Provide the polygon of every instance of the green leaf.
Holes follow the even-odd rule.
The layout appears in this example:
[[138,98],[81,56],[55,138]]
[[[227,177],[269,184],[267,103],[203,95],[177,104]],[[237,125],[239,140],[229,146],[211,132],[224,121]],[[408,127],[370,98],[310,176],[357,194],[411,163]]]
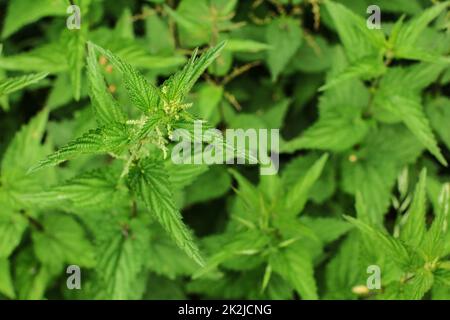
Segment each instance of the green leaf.
[[149,239],[148,230],[142,225],[142,221],[134,220],[118,229],[118,226],[107,226],[105,231],[99,236],[98,243],[96,247],[97,259],[96,271],[98,276],[94,285],[97,297],[101,299],[109,299],[120,300],[129,299],[135,295],[134,291],[140,275],[143,270],[147,254]]
[[433,6],[424,11],[419,15],[407,24],[403,25],[398,34],[396,38],[394,52],[398,51],[402,51],[409,47],[414,48],[418,39],[421,34],[425,29],[429,23],[433,20],[442,12],[449,6],[450,2],[446,1]]
[[144,202],[147,208],[150,212],[169,234],[183,251],[200,265],[203,265],[203,260],[195,243],[190,231],[183,222],[181,214],[175,207],[172,196],[169,179],[165,171],[162,163],[147,158],[140,161],[130,170],[128,177],[130,187]]
[[207,51],[199,58],[197,60],[197,49],[193,54],[183,69],[172,76],[162,85],[162,92],[168,102],[181,102],[182,100],[191,89],[199,78],[208,67],[219,55],[226,45],[225,40],[216,46],[211,48]]
[[49,166],[54,166],[83,154],[102,154],[110,152],[115,153],[120,153],[124,147],[126,147],[132,139],[130,128],[125,124],[117,123],[91,130],[79,138],[62,147],[56,152],[48,156],[37,164],[29,169],[29,174]]
[[145,20],[146,32],[146,36],[151,54],[173,55],[175,48],[175,41],[171,32],[169,26],[167,22],[164,18],[159,16],[155,10],[145,8],[149,13],[149,17]]
[[15,292],[14,285],[13,285],[9,260],[1,258],[0,261],[0,293],[11,299],[15,299]]
[[94,249],[90,242],[86,239],[86,234],[84,230],[73,218],[59,214],[52,214],[45,217],[42,223],[43,230],[38,230],[32,233],[34,251],[37,258],[45,265],[49,267],[52,271],[60,272],[64,265],[78,265],[84,267],[93,267],[95,263]]
[[150,257],[146,263],[148,268],[157,274],[166,276],[173,281],[177,276],[186,275],[190,275],[197,269],[197,265],[193,260],[186,256],[161,227],[156,228],[152,228],[148,255]]
[[342,4],[327,0],[325,3],[327,10],[333,19],[334,25],[344,46],[350,62],[356,61],[364,57],[373,56],[380,56],[380,54],[384,45],[384,36],[382,31],[377,29],[371,30],[367,28],[366,21],[361,17],[357,15]]
[[382,247],[386,255],[395,261],[400,265],[410,266],[410,255],[408,250],[405,246],[400,240],[396,239],[385,233],[376,229],[369,225],[357,219],[347,216],[343,217],[352,224],[362,232],[366,236]]
[[253,53],[274,49],[273,47],[265,43],[260,42],[249,39],[242,39],[232,38],[227,41],[227,45],[226,49],[227,51],[236,52],[248,52]]
[[349,149],[358,143],[362,141],[369,131],[369,127],[368,123],[359,117],[351,118],[344,117],[337,109],[328,111],[315,123],[298,137],[283,144],[281,148],[282,152],[292,153],[298,150],[307,149],[326,150],[337,151],[337,152]]
[[73,90],[73,96],[77,102],[80,98],[81,94],[82,78],[82,72],[84,67],[85,51],[85,45],[86,45],[84,28],[78,30],[74,29],[69,31],[68,37],[67,48],[66,48],[68,64],[70,72],[70,78]]
[[28,86],[38,82],[46,77],[47,77],[48,73],[39,73],[37,74],[32,74],[19,77],[0,80],[0,96],[7,95],[14,92],[22,89]]
[[93,208],[97,209],[108,208],[113,208],[123,201],[126,194],[125,186],[121,185],[119,181],[120,176],[120,172],[114,168],[108,167],[80,174],[79,175],[46,191],[26,195],[21,198],[30,201],[36,205],[45,207],[50,206],[56,206],[66,204],[70,207],[83,208]]
[[448,124],[450,121],[450,99],[444,97],[440,97],[433,100],[426,106],[425,110],[430,120],[430,123],[432,127],[437,133],[444,143],[445,143],[446,147],[450,149],[450,132],[448,129]]
[[33,2],[26,0],[12,0],[8,2],[8,8],[2,31],[2,38],[5,39],[23,27],[38,20],[43,17],[50,16],[62,16],[66,15],[66,9],[68,5],[65,1],[59,0],[45,0]]
[[308,171],[303,178],[298,181],[295,185],[293,185],[291,190],[289,190],[285,197],[285,201],[284,205],[285,211],[283,214],[294,216],[300,213],[303,209],[309,197],[310,190],[314,184],[319,178],[328,159],[328,154],[325,154],[317,161],[314,164]]
[[267,63],[272,76],[272,81],[276,80],[285,68],[300,46],[302,42],[302,31],[299,25],[298,21],[290,18],[282,17],[273,20],[266,29],[266,42],[273,48],[267,52]]
[[402,120],[405,124],[423,145],[436,157],[439,162],[445,166],[447,166],[447,161],[442,154],[430,126],[429,122],[424,113],[422,105],[415,100],[399,96],[391,97],[391,104],[389,106]]
[[27,170],[41,158],[50,152],[50,145],[46,143],[42,143],[46,128],[49,109],[44,109],[39,113],[15,135],[8,147],[3,157],[1,165],[1,179],[3,183],[9,191],[30,192],[33,190],[40,189],[44,186],[52,182],[52,175],[48,172],[44,172],[40,175],[32,177],[26,175]]
[[37,48],[30,51],[8,56],[0,56],[0,69],[29,72],[43,72],[56,73],[68,71],[67,57],[65,52],[61,43],[55,42],[57,43],[51,43]]
[[112,63],[116,67],[119,69],[122,74],[125,87],[134,106],[146,113],[157,109],[159,105],[160,93],[156,87],[147,82],[144,76],[129,64],[121,60],[120,58],[109,51],[91,43],[90,45],[92,46]]
[[0,213],[0,258],[8,258],[16,247],[18,246],[22,238],[22,235],[27,227],[28,226],[28,222],[25,217],[17,213],[15,213],[8,211],[4,212],[7,209],[6,204],[2,204],[2,210]]
[[288,282],[289,282],[304,300],[314,300],[318,299],[317,287],[314,275],[314,270],[312,260],[307,250],[303,247],[299,245],[294,246],[289,246],[274,253],[270,257],[269,262],[274,272],[279,274]]
[[125,122],[125,116],[118,103],[112,96],[108,90],[103,76],[100,69],[97,55],[96,55],[94,46],[90,43],[88,43],[87,71],[90,88],[90,95],[92,106],[93,107],[97,122],[101,125],[105,125],[117,122]]
[[387,68],[384,64],[382,60],[375,56],[367,56],[369,57],[364,57],[355,61],[341,73],[334,77],[318,90],[323,91],[336,86],[347,80],[358,78],[361,78],[365,80],[373,79],[382,75],[386,72]]
[[196,279],[205,275],[213,270],[226,261],[240,255],[253,255],[259,252],[268,244],[269,238],[265,236],[258,230],[247,230],[244,232],[238,233],[228,242],[222,247],[220,251],[214,253],[208,260],[204,267],[193,274],[193,279]]
[[220,120],[221,115],[220,114],[219,105],[223,97],[224,87],[213,84],[205,83],[207,84],[202,84],[196,93],[196,97],[193,108],[189,110],[194,114],[200,118],[205,120],[213,126],[218,124]]
[[449,212],[450,200],[450,184],[446,183],[443,187],[440,193],[438,203],[438,207],[432,224],[426,234],[423,242],[421,245],[430,260],[441,257],[445,254],[448,231]]
[[425,223],[426,205],[426,181],[427,173],[426,169],[423,169],[420,175],[420,178],[416,188],[413,201],[405,217],[404,216],[405,221],[401,229],[400,238],[404,241],[408,243],[413,247],[418,247],[421,243],[425,235],[426,227]]

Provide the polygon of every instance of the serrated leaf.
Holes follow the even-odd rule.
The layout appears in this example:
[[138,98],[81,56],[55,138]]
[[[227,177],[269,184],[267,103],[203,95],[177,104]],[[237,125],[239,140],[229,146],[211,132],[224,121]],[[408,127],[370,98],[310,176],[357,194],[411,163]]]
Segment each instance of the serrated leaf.
[[53,214],[45,217],[42,223],[44,229],[36,231],[32,234],[34,250],[36,257],[40,260],[42,264],[46,265],[53,271],[59,272],[65,264],[69,265],[73,264],[85,267],[93,267],[95,264],[95,257],[93,247],[90,242],[86,239],[86,235],[83,229],[73,218],[59,214]]
[[86,42],[85,39],[84,28],[80,30],[73,29],[69,31],[67,43],[67,56],[68,64],[70,72],[70,79],[71,81],[74,99],[77,101],[80,99],[81,94],[82,76],[82,72],[84,67],[85,49]]
[[405,47],[408,48],[408,47],[415,48],[417,40],[428,24],[438,16],[443,10],[449,6],[450,2],[446,1],[431,7],[424,11],[419,15],[407,24],[403,25],[398,34],[396,39],[394,52],[398,50],[401,52]]
[[385,233],[376,229],[369,225],[357,219],[348,216],[344,216],[344,218],[360,230],[363,234],[371,239],[381,246],[385,251],[386,254],[400,265],[404,265],[408,266],[410,263],[410,255],[408,250],[405,246],[400,240],[396,239]]
[[439,162],[445,166],[447,166],[447,162],[441,152],[431,128],[428,120],[426,117],[422,106],[415,100],[399,96],[391,97],[391,104],[389,107],[395,110],[395,111],[409,129],[426,148],[436,157]]
[[13,251],[19,244],[22,238],[22,235],[29,224],[25,217],[17,213],[9,211],[10,212],[4,212],[7,208],[5,204],[2,204],[2,210],[0,213],[0,258],[8,258]]
[[37,164],[29,169],[29,173],[32,173],[45,167],[54,166],[83,154],[102,154],[110,152],[116,152],[120,153],[125,146],[132,140],[130,129],[126,124],[115,123],[107,126],[91,130],[79,138],[62,147],[56,152],[48,156]]
[[94,47],[94,48],[110,61],[113,65],[119,69],[122,74],[125,87],[134,106],[147,113],[158,108],[160,101],[160,95],[159,89],[147,82],[144,76],[130,65],[122,60],[111,52],[91,43],[89,44]]
[[49,207],[67,204],[71,207],[82,208],[93,208],[98,209],[115,207],[124,197],[127,193],[124,185],[121,185],[119,180],[120,176],[120,172],[115,168],[106,167],[92,171],[83,173],[59,185],[42,192],[32,194],[28,194],[22,197],[23,200],[28,201],[38,206]]
[[308,171],[303,178],[299,180],[296,184],[292,186],[292,189],[288,191],[285,197],[284,207],[285,211],[283,214],[290,216],[294,216],[300,213],[303,209],[309,197],[309,193],[311,188],[318,179],[319,178],[328,159],[328,154],[325,154],[317,161],[314,164]]
[[355,61],[341,73],[334,77],[318,90],[323,91],[336,86],[340,84],[345,81],[357,78],[362,78],[363,80],[367,80],[378,77],[382,75],[386,72],[387,68],[384,64],[379,57],[370,56],[368,57],[364,57]]
[[439,196],[438,205],[434,219],[433,223],[427,232],[424,239],[423,243],[420,244],[429,259],[430,260],[442,257],[445,253],[448,230],[449,213],[450,201],[450,184],[448,183],[443,186]]
[[267,61],[272,77],[272,81],[275,81],[285,68],[300,46],[302,42],[302,31],[297,21],[291,18],[281,17],[283,18],[278,18],[272,21],[267,28],[266,33],[266,40],[268,45],[273,48],[267,52]]
[[95,50],[91,43],[88,43],[88,53],[87,62],[88,78],[90,86],[90,93],[91,101],[97,121],[100,125],[105,125],[116,122],[125,122],[125,116],[117,101],[112,96],[107,89],[104,77],[101,73],[97,55],[96,56]]
[[47,77],[48,73],[40,73],[36,74],[32,74],[14,78],[9,78],[0,80],[0,96],[7,95],[14,92],[22,89],[30,85],[38,82],[46,77]]
[[213,270],[226,261],[236,256],[241,255],[247,253],[257,253],[268,244],[269,238],[265,236],[258,230],[246,230],[245,232],[239,233],[230,241],[222,247],[220,251],[212,255],[207,261],[206,265],[201,269],[194,273],[193,279],[196,279],[205,275]]
[[298,246],[290,246],[280,250],[270,256],[269,262],[274,272],[280,274],[284,279],[290,283],[299,294],[303,300],[314,300],[318,299],[317,287],[314,275],[314,269],[312,260],[307,250],[305,250],[302,246],[296,245]]
[[146,253],[148,249],[149,236],[148,231],[142,224],[142,221],[132,221],[127,225],[120,228],[115,227],[101,235],[96,248],[97,256],[97,264],[96,268],[98,280],[95,284],[96,297],[103,299],[107,299],[120,300],[129,299],[134,296],[134,292],[138,277],[143,269],[145,264]]
[[336,111],[331,110],[326,112],[320,119],[304,132],[300,136],[282,144],[281,149],[283,152],[292,153],[298,150],[307,149],[341,151],[349,149],[356,144],[362,141],[369,131],[369,126],[367,122],[358,117],[352,118],[348,118]]
[[183,251],[202,266],[203,260],[193,239],[191,232],[182,221],[182,217],[179,211],[175,207],[172,196],[169,179],[164,169],[163,163],[147,158],[142,160],[131,169],[128,178],[130,187],[144,202],[147,208],[150,212],[169,234]]
[[402,240],[410,244],[411,246],[416,247],[421,243],[425,234],[426,228],[425,224],[426,202],[426,181],[427,173],[426,169],[423,169],[420,175],[420,178],[416,188],[413,201],[405,217],[405,221],[401,230],[400,237]]
[[211,48],[207,51],[199,58],[197,60],[197,51],[195,51],[183,69],[172,76],[162,85],[162,92],[168,102],[181,102],[182,100],[191,89],[199,78],[208,67],[219,55],[226,45],[225,40],[216,46]]
[[384,44],[384,36],[381,30],[374,29],[374,30],[367,29],[366,21],[361,17],[357,15],[342,4],[331,1],[326,1],[325,5],[334,22],[334,25],[344,46],[350,62],[353,62],[364,57],[371,56],[379,56]]

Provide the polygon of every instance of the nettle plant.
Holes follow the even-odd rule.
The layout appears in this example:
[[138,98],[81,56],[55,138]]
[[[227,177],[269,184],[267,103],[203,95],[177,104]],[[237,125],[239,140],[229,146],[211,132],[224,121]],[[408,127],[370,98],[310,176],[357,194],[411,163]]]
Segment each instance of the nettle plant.
[[[448,30],[448,1],[408,0],[291,0],[257,1],[218,0],[130,1],[72,1],[81,8],[81,29],[69,30],[66,26],[68,0],[10,0],[1,29],[4,51],[0,56],[0,154],[0,297],[26,299],[58,298],[121,299],[181,298],[298,299],[446,299],[450,298],[448,209],[450,203],[447,165],[450,146],[448,86],[450,82],[450,34]],[[259,176],[260,166],[236,166],[193,164],[177,165],[169,156],[176,149],[171,139],[181,128],[190,140],[209,140],[195,135],[194,120],[205,119],[203,129],[281,129],[279,175]],[[367,8],[374,3],[381,8],[381,30],[367,27]],[[79,266],[81,290],[72,290],[73,273]],[[245,150],[233,150],[234,155],[247,156]]]
[[[44,110],[22,129],[8,149],[2,163],[2,190],[5,189],[5,202],[11,205],[11,213],[1,218],[17,222],[6,226],[5,232],[16,240],[1,242],[7,246],[1,250],[3,256],[8,256],[20,240],[20,236],[28,225],[34,227],[32,235],[35,254],[41,264],[37,277],[32,284],[39,287],[26,288],[27,292],[18,292],[21,297],[40,297],[48,280],[59,273],[64,265],[75,264],[84,267],[96,267],[98,272],[94,288],[88,290],[87,297],[128,298],[139,273],[144,271],[144,265],[151,229],[145,230],[149,223],[138,212],[144,212],[142,205],[188,256],[201,267],[203,261],[190,230],[185,226],[173,198],[173,188],[181,188],[205,171],[205,165],[175,166],[168,157],[170,137],[172,131],[180,127],[192,133],[195,118],[187,110],[191,104],[183,102],[186,96],[200,76],[225,46],[224,42],[204,53],[199,59],[195,52],[185,67],[167,80],[158,88],[147,82],[143,75],[111,53],[91,43],[88,44],[88,74],[92,107],[99,127],[91,130],[30,167],[26,176],[21,171],[29,162],[47,153],[51,147],[50,143],[41,144],[49,111]],[[76,208],[84,207],[96,212],[101,208],[120,211],[110,215],[111,219],[100,223],[107,223],[105,234],[96,235],[96,240],[106,239],[104,245],[99,247],[103,253],[96,262],[92,245],[85,239],[84,230],[72,217],[64,215],[48,215],[43,218],[35,213],[33,206],[44,208],[61,206],[63,203]],[[44,178],[43,186],[52,181],[48,177],[48,169],[80,155],[105,154],[114,160],[104,168],[79,175],[60,185],[50,187],[45,191],[38,192],[37,186]],[[142,117],[130,120],[108,90],[98,62],[105,58],[121,72],[124,84],[132,104],[142,112]],[[116,238],[107,238],[108,232],[113,232],[116,227]],[[163,261],[153,261],[155,265],[164,270]],[[187,270],[191,270],[192,263],[183,262]],[[14,295],[11,286],[6,291],[10,296]]]
[[[300,216],[308,201],[314,185],[319,178],[328,159],[328,154],[313,160],[310,168],[307,167],[310,161],[295,161],[285,170],[282,176],[262,176],[259,185],[255,186],[237,171],[231,171],[240,186],[236,191],[237,197],[230,209],[232,215],[224,233],[210,237],[205,239],[205,246],[212,255],[206,266],[194,274],[194,279],[198,279],[189,285],[194,292],[205,292],[214,297],[223,297],[231,299],[246,295],[254,299],[266,298],[275,299],[290,299],[294,290],[303,299],[318,299],[318,290],[314,274],[314,265],[320,261],[325,247],[349,231],[352,227],[341,219],[328,217],[314,218]],[[216,270],[219,266],[224,270],[224,275]]]
[[[450,184],[445,184],[440,191],[438,197],[433,200],[434,218],[430,224],[427,220],[427,172],[425,168],[421,173],[412,201],[406,213],[398,215],[397,222],[394,227],[393,235],[388,234],[383,228],[378,228],[369,215],[364,199],[359,193],[356,199],[357,219],[348,216],[345,218],[361,231],[362,237],[360,241],[355,241],[355,245],[350,248],[347,243],[339,254],[351,255],[361,251],[363,264],[380,266],[380,270],[385,270],[383,275],[382,288],[370,291],[366,288],[358,293],[365,295],[379,295],[384,299],[421,299],[430,291],[437,296],[446,292],[450,283],[449,242],[448,221],[450,189]],[[360,274],[353,277],[363,279]],[[361,235],[353,235],[357,238]]]

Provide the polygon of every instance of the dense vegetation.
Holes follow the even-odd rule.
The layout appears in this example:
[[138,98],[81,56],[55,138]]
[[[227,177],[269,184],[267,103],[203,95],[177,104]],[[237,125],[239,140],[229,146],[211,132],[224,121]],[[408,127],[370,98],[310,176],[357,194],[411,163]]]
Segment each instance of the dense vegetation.
[[[450,156],[450,25],[447,1],[415,0],[86,0],[12,0],[0,2],[1,39],[0,74],[0,299],[175,299],[204,298],[251,299],[450,299],[450,241],[449,224],[450,180],[447,167]],[[170,156],[173,130],[184,128],[194,137],[193,124],[196,119],[205,120],[209,128],[280,129],[280,169],[277,175],[260,175],[258,165],[174,164]],[[368,6],[376,4],[381,8],[381,28],[368,28]],[[68,288],[68,266],[81,267],[81,290]],[[80,6],[82,28],[76,28],[76,10],[70,5]]]

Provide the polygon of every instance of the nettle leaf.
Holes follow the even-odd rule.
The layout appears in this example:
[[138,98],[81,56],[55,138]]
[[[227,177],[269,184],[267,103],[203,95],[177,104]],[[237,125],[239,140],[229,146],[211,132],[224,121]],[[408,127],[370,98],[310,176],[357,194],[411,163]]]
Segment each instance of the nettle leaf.
[[440,97],[433,100],[426,106],[425,111],[430,120],[430,123],[432,127],[437,133],[442,140],[449,149],[450,147],[450,132],[448,129],[448,124],[450,120],[450,99],[444,97]]
[[7,210],[8,208],[5,203],[1,203],[2,207],[0,214],[0,258],[8,258],[16,247],[18,246],[22,238],[22,235],[28,226],[28,222],[26,218],[22,215],[18,213]]
[[342,115],[339,110],[331,110],[326,112],[319,120],[298,137],[283,144],[281,148],[283,152],[291,153],[303,149],[313,149],[322,150],[341,151],[346,150],[358,143],[362,141],[369,131],[369,124],[361,118],[347,118]]
[[[450,6],[450,2],[446,1],[445,2],[437,4],[430,8],[424,11],[410,22],[406,24],[404,24],[398,32],[394,46],[394,54],[398,57],[403,58],[407,58],[412,54],[412,59],[416,55],[415,53],[417,49],[416,44],[419,37],[423,32],[429,23],[432,21],[447,8]],[[430,55],[426,50],[422,50],[425,54]]]
[[186,255],[179,248],[165,231],[160,227],[155,226],[150,233],[149,252],[148,254],[149,258],[146,264],[149,269],[157,274],[165,276],[173,280],[178,276],[183,275],[191,275],[197,268],[196,263]]
[[206,83],[201,85],[196,93],[193,108],[189,110],[197,116],[207,121],[213,126],[217,125],[220,121],[220,114],[219,105],[223,98],[224,88],[220,86],[213,84]]
[[317,287],[314,275],[314,270],[312,260],[308,252],[304,247],[297,245],[293,245],[285,248],[281,249],[270,256],[269,261],[270,265],[274,271],[283,277],[288,282],[289,282],[304,300],[314,300],[318,299]]
[[38,230],[32,233],[34,250],[36,257],[40,260],[42,264],[47,265],[52,270],[58,272],[63,268],[64,264],[71,265],[73,264],[85,267],[93,267],[95,264],[94,248],[87,239],[83,228],[71,217],[59,214],[52,214],[45,217],[42,224],[44,230]]
[[326,1],[325,5],[334,22],[334,25],[345,48],[346,53],[351,63],[352,63],[360,59],[372,56],[378,57],[383,51],[384,43],[385,39],[382,31],[377,29],[371,30],[367,27],[365,19],[357,15],[342,4],[331,1]]
[[149,11],[149,17],[145,20],[146,34],[146,39],[148,42],[151,53],[156,54],[163,54],[172,55],[175,50],[175,40],[173,35],[170,30],[168,22],[164,18],[159,16],[156,11],[148,8],[145,9]]
[[327,265],[325,270],[326,274],[326,295],[322,298],[327,299],[355,299],[357,296],[352,291],[352,287],[363,284],[367,277],[366,270],[367,266],[364,267],[361,263],[360,259],[355,258],[360,257],[361,251],[365,248],[362,248],[358,230],[350,233],[340,246],[337,253]]
[[70,73],[70,78],[73,90],[73,96],[77,102],[80,98],[81,94],[82,78],[82,72],[84,67],[85,49],[86,41],[85,28],[78,30],[76,29],[68,31],[69,32],[67,42],[67,57]]
[[272,77],[272,81],[275,81],[288,64],[291,59],[299,48],[302,42],[302,31],[298,22],[292,18],[282,17],[273,20],[266,29],[266,42],[273,48],[267,52],[267,61]]
[[[299,156],[288,163],[283,170],[281,176],[283,185],[289,190],[298,180],[303,178],[307,174],[308,170],[320,157],[320,153],[313,153],[305,156]],[[319,179],[313,185],[310,192],[310,198],[316,203],[322,203],[331,197],[336,190],[336,169],[332,163],[329,165],[325,166]]]
[[216,46],[211,48],[207,51],[199,58],[197,58],[197,50],[195,50],[190,59],[182,70],[169,78],[162,86],[162,92],[165,98],[169,102],[179,102],[183,100],[186,95],[192,88],[199,78],[208,67],[219,55],[226,45],[226,41],[223,41]]
[[397,177],[404,165],[414,162],[424,149],[414,136],[410,134],[406,128],[391,125],[389,126],[383,126],[370,132],[363,144],[362,148],[349,153],[347,158],[343,158],[341,163],[342,169],[341,189],[355,196],[357,192],[361,192],[366,202],[371,220],[376,225],[381,225],[383,216],[386,212],[390,204],[391,191],[394,186]]
[[122,74],[125,87],[134,106],[146,113],[156,109],[159,105],[160,93],[156,87],[147,82],[144,76],[130,65],[131,64],[125,62],[111,52],[91,43],[87,44],[96,50],[113,64],[117,68],[119,69]]
[[425,147],[437,158],[439,162],[445,166],[447,166],[447,161],[442,154],[431,128],[428,120],[424,112],[421,104],[415,100],[398,96],[390,98],[392,105],[388,105],[403,121],[410,130]]
[[107,89],[107,86],[104,78],[101,72],[98,57],[92,44],[88,42],[87,72],[87,74],[90,86],[90,96],[92,105],[97,121],[99,125],[105,125],[117,122],[125,122],[126,119],[124,113],[117,102]]
[[128,145],[133,139],[130,127],[125,124],[117,123],[91,130],[79,138],[62,147],[56,152],[50,155],[29,170],[30,173],[37,171],[45,167],[54,166],[71,159],[84,154],[104,154],[109,152],[112,153],[121,153],[122,149]]
[[236,234],[223,246],[219,252],[215,252],[207,261],[206,265],[201,269],[194,273],[192,277],[196,279],[203,276],[217,268],[221,264],[238,256],[254,255],[261,252],[261,251],[269,242],[270,238],[261,233],[259,230],[251,229]]
[[385,250],[385,254],[395,261],[400,265],[409,266],[411,257],[409,251],[405,245],[399,240],[382,231],[379,230],[358,219],[352,218],[354,217],[344,216],[345,219],[352,224],[359,230],[367,237],[379,245]]
[[446,183],[443,187],[439,196],[438,205],[434,219],[433,223],[427,232],[424,239],[423,243],[421,243],[421,247],[422,247],[429,258],[429,260],[442,257],[446,251],[446,242],[447,242],[450,200],[450,184]]
[[298,180],[296,184],[292,186],[292,189],[288,191],[285,197],[284,210],[285,208],[284,214],[290,216],[294,216],[300,213],[303,209],[309,197],[310,190],[314,184],[319,178],[327,161],[329,156],[326,154],[314,163],[314,164],[308,171],[302,179]]
[[44,109],[30,121],[27,125],[22,127],[21,129],[14,137],[3,156],[1,164],[2,181],[6,181],[10,184],[14,184],[19,178],[23,178],[28,168],[41,157],[43,156],[43,153],[48,152],[47,148],[43,147],[41,143],[44,135],[47,123],[49,111]]
[[425,235],[426,227],[425,223],[426,203],[426,182],[427,172],[424,168],[421,173],[419,182],[418,182],[414,196],[414,199],[405,217],[404,216],[405,221],[401,229],[400,238],[404,241],[408,243],[413,247],[418,247],[421,243]]
[[162,163],[148,158],[146,158],[139,161],[130,171],[128,177],[128,182],[131,188],[136,194],[143,201],[150,212],[175,241],[180,248],[189,256],[202,266],[203,260],[195,243],[192,235],[190,231],[184,224],[180,213],[174,204],[169,179]]
[[46,77],[47,77],[48,73],[41,72],[43,73],[26,75],[21,77],[11,78],[0,80],[0,96],[7,95],[19,90],[38,82]]
[[147,228],[143,225],[142,221],[133,220],[128,223],[120,227],[115,225],[104,227],[109,230],[104,230],[97,241],[96,248],[97,263],[96,267],[97,281],[93,284],[96,297],[103,299],[111,299],[118,300],[129,299],[135,296],[135,290],[140,275],[144,268],[147,255],[149,239],[149,233]]
[[384,64],[381,58],[376,56],[367,56],[369,57],[364,57],[355,61],[341,73],[334,77],[323,86],[319,90],[323,91],[336,86],[347,80],[358,78],[361,78],[365,80],[373,79],[382,75],[386,72],[387,68]]
[[304,216],[299,219],[303,223],[309,228],[315,232],[320,240],[326,245],[338,239],[344,235],[353,228],[351,225],[341,219],[328,217],[321,217],[313,218],[306,216]]
[[66,53],[60,43],[50,43],[29,51],[9,56],[0,56],[0,69],[29,72],[38,72],[55,73],[66,72],[69,67],[67,61]]
[[[298,137],[281,145],[281,151],[290,153],[302,149],[310,149],[329,150],[338,152],[346,150],[361,142],[369,132],[369,122],[362,119],[364,108],[369,102],[369,92],[359,79],[347,79],[342,81],[338,87],[330,87],[321,97],[319,103],[319,119]],[[331,83],[335,79],[341,75],[348,67],[348,63],[341,48],[337,48],[333,53],[332,59],[333,67],[327,75],[327,83]]]
[[8,298],[11,299],[15,299],[16,296],[12,278],[11,273],[10,263],[8,259],[0,258],[0,293],[4,295]]
[[5,39],[23,27],[38,20],[43,17],[50,16],[62,16],[66,15],[66,10],[68,5],[66,1],[60,0],[44,0],[37,2],[32,2],[25,0],[11,0],[8,4],[7,14],[5,20],[2,32],[2,38]]
[[112,208],[117,206],[123,200],[127,193],[126,187],[119,182],[121,172],[115,168],[107,167],[83,173],[57,186],[49,188],[49,190],[33,194],[28,194],[22,197],[23,200],[28,201],[39,206],[47,207],[58,206],[58,205],[67,204],[71,207],[80,208],[93,208],[96,210],[104,208]]

